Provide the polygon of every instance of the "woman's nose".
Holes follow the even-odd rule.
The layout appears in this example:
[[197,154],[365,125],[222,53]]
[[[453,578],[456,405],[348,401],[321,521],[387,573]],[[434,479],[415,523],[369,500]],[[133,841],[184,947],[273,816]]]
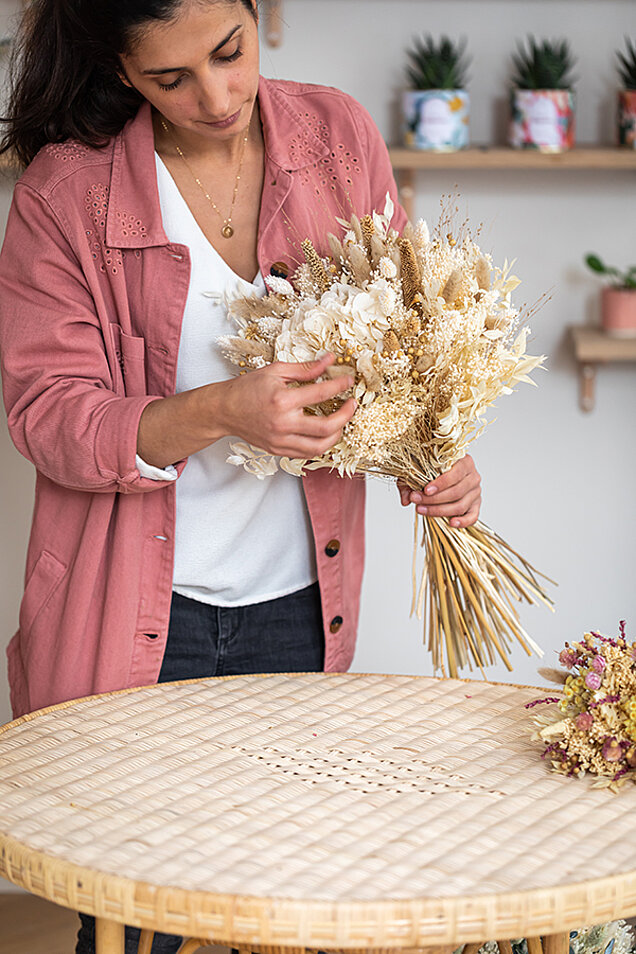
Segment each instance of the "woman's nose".
[[218,73],[213,77],[208,74],[203,78],[200,88],[200,104],[211,122],[219,121],[225,119],[230,113],[231,105],[228,84]]

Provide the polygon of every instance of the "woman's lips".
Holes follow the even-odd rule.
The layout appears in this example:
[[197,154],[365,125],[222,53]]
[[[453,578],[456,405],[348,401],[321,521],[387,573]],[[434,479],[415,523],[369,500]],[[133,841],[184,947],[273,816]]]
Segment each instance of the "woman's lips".
[[216,122],[209,122],[205,124],[214,128],[225,128],[233,124],[238,118],[240,114],[240,110],[223,120]]

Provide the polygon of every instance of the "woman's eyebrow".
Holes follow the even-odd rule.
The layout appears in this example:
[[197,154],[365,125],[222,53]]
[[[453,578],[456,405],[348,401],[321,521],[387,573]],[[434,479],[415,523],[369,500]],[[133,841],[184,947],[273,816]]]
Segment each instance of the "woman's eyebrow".
[[[160,75],[185,70],[189,67],[180,67],[176,67],[153,69],[143,70],[141,75]],[[239,30],[241,25],[239,24],[232,29],[228,34],[209,54],[212,55],[220,50],[231,40],[235,33]]]

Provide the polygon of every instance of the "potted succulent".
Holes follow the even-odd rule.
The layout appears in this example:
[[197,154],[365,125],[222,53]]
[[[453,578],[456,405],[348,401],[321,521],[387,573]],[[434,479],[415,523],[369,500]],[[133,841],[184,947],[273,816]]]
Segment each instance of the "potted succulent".
[[636,44],[626,38],[626,45],[627,49],[625,53],[617,51],[617,57],[619,61],[618,71],[623,86],[618,93],[618,141],[620,146],[626,146],[636,149]]
[[567,40],[538,42],[531,35],[527,42],[527,48],[520,44],[512,59],[515,70],[511,95],[511,117],[510,145],[516,148],[530,148],[548,152],[562,152],[574,146],[574,94],[571,87],[573,61]]
[[465,57],[465,41],[457,42],[443,35],[438,42],[430,34],[420,39],[416,39],[408,54],[409,60],[406,71],[412,88],[403,93],[404,139],[406,145],[417,149],[436,151],[455,151],[469,145],[469,96],[465,88],[468,62]]
[[607,265],[595,254],[588,254],[585,258],[585,263],[593,272],[609,279],[611,283],[602,290],[601,305],[601,325],[606,332],[614,336],[627,337],[636,336],[636,265],[629,267],[626,271],[622,272],[615,268]]

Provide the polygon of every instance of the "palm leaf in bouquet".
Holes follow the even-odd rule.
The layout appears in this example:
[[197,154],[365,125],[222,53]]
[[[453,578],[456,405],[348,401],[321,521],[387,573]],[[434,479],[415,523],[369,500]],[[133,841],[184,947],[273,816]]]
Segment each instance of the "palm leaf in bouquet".
[[[310,460],[279,459],[245,443],[233,444],[231,462],[262,478],[280,468],[298,476],[307,470],[329,467],[343,476],[367,473],[401,480],[417,490],[454,465],[485,426],[484,413],[501,394],[509,394],[518,382],[531,382],[529,375],[544,359],[527,354],[525,318],[512,306],[511,295],[518,283],[507,264],[498,269],[474,242],[466,224],[453,231],[451,218],[445,212],[432,235],[424,221],[407,225],[401,235],[391,227],[394,206],[388,196],[384,211],[339,221],[343,236],[328,235],[331,256],[321,257],[308,239],[301,244],[305,259],[290,280],[269,277],[267,298],[235,297],[228,305],[237,333],[220,339],[226,356],[245,373],[275,361],[305,362],[331,352],[337,357],[327,376],[351,375],[355,385],[335,402],[306,409],[309,413],[327,414],[353,394],[359,405],[337,444],[321,457]],[[469,528],[455,528],[444,518],[416,517],[413,577],[413,611],[423,619],[435,669],[454,676],[465,666],[483,668],[500,658],[510,670],[510,648],[517,640],[528,654],[542,652],[521,626],[516,605],[519,601],[552,604],[532,566],[481,521]],[[425,560],[419,572],[416,557],[421,548]]]

